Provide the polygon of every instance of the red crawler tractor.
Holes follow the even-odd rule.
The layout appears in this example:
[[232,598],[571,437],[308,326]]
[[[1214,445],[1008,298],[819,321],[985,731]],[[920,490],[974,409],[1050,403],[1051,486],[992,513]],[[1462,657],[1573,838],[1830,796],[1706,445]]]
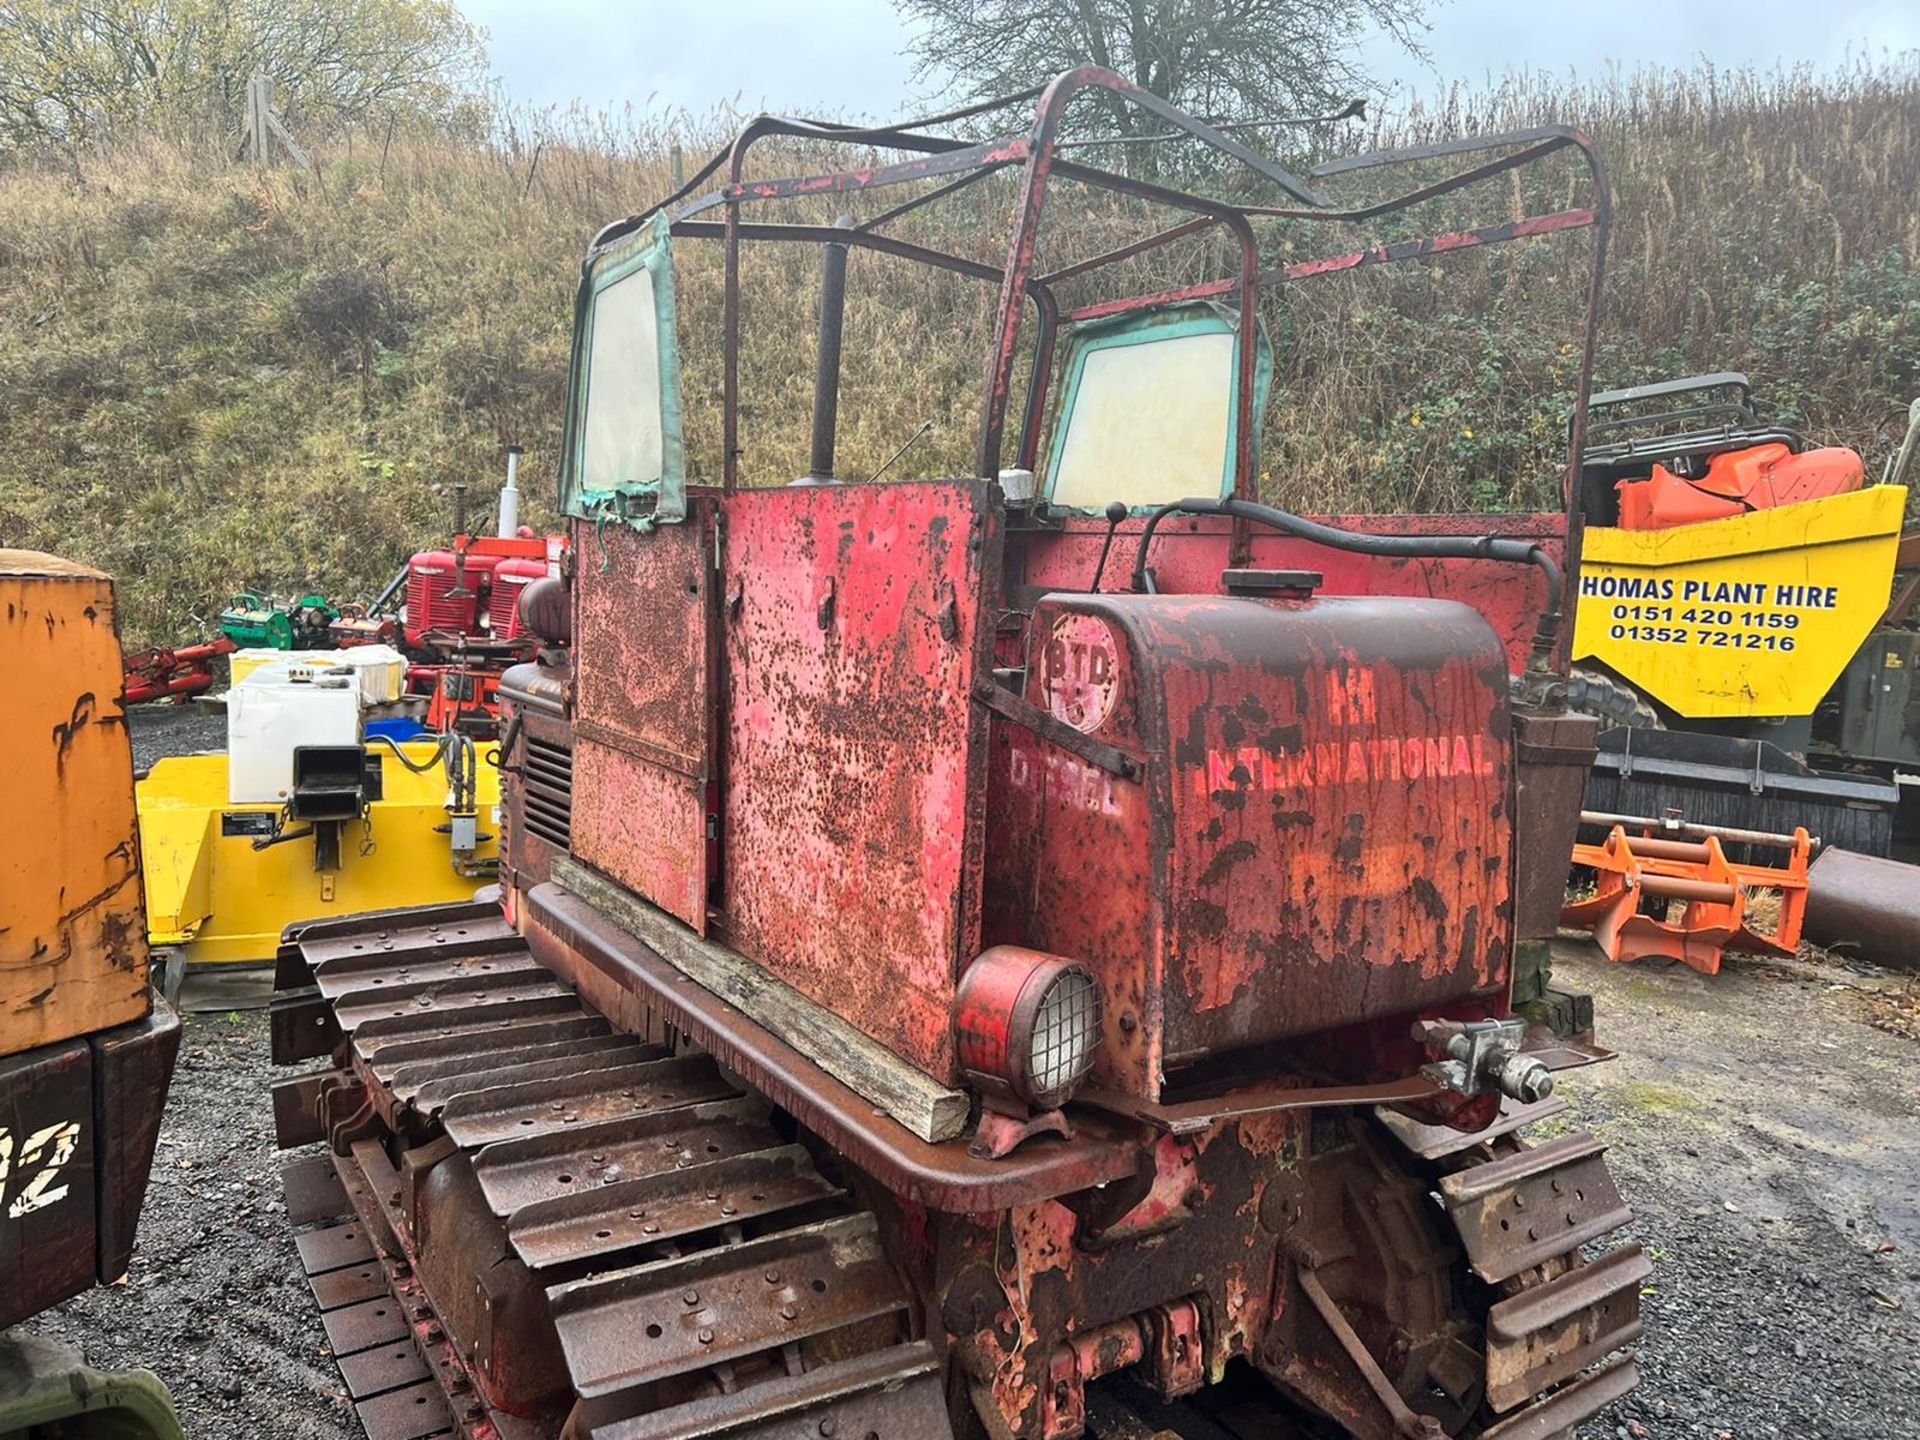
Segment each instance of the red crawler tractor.
[[[1541,987],[1536,942],[1553,930],[1593,727],[1562,712],[1567,515],[1306,520],[1258,503],[1257,433],[1270,363],[1258,295],[1317,275],[1573,229],[1591,234],[1596,305],[1608,203],[1598,161],[1581,135],[1554,128],[1324,165],[1303,180],[1107,72],[1083,68],[1012,101],[884,130],[758,119],[670,200],[597,236],[582,272],[562,488],[574,562],[521,601],[539,656],[506,675],[502,893],[462,905],[308,924],[286,937],[273,1022],[277,1059],[323,1062],[276,1089],[290,1190],[303,1259],[369,1436],[642,1438],[1266,1436],[1301,1423],[1371,1440],[1557,1437],[1631,1388],[1644,1258],[1635,1246],[1582,1254],[1629,1220],[1594,1139],[1576,1132],[1530,1148],[1520,1127],[1555,1110],[1551,1071],[1599,1054],[1536,1023],[1578,1007]],[[843,286],[854,249],[939,268],[999,287],[972,476],[885,484],[833,478]],[[754,471],[739,398],[740,250],[786,243],[825,250],[812,472],[799,483]],[[1586,165],[1583,207],[1272,270],[1262,265],[1254,222],[1367,221],[1559,154]],[[698,239],[724,246],[724,470],[711,484],[686,481],[672,247]],[[1058,128],[1074,97],[1146,111],[1262,202],[1226,203],[1080,163]],[[1035,259],[1050,187],[1067,180],[1182,213],[1177,225],[1047,271]],[[1000,171],[1019,186],[1003,267],[901,237],[903,215]],[[1231,274],[1172,293],[1066,298],[1159,246],[1225,240]],[[917,181],[912,197],[855,224],[757,220],[764,204],[831,193],[845,206]],[[871,146],[860,170],[767,179],[749,164],[769,137],[782,155]],[[1390,199],[1343,207],[1319,188],[1393,166],[1417,170]],[[1003,121],[1015,104],[1034,116],[979,144],[947,133]]]

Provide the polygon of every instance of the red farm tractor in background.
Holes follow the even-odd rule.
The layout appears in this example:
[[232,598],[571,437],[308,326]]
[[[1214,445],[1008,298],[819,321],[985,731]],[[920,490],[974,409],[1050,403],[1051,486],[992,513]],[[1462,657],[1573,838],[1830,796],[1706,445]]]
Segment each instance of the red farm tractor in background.
[[[469,532],[465,485],[456,485],[456,519],[450,546],[416,552],[371,606],[344,613],[332,630],[338,645],[383,642],[397,645],[409,655],[408,688],[413,695],[429,697],[426,726],[437,733],[493,734],[497,728],[499,680],[506,667],[529,654],[533,640],[519,614],[519,599],[532,583],[558,573],[567,542],[563,536],[542,537],[518,521],[518,447],[508,450],[507,476],[500,493],[497,534],[489,536]],[[405,602],[397,617],[392,613],[397,599]]]
[[[520,607],[539,648],[503,677],[503,882],[497,898],[295,927],[280,952],[275,1058],[309,1065],[275,1090],[302,1259],[369,1436],[642,1438],[1254,1436],[1301,1423],[1368,1440],[1549,1440],[1631,1389],[1645,1258],[1636,1245],[1583,1253],[1631,1219],[1590,1135],[1528,1143],[1523,1127],[1556,1111],[1554,1071],[1595,1059],[1589,1011],[1544,976],[1595,727],[1564,710],[1572,514],[1303,518],[1261,502],[1255,451],[1271,362],[1258,300],[1321,275],[1571,231],[1593,242],[1571,476],[1577,478],[1609,207],[1601,165],[1585,137],[1559,126],[1335,162],[1300,177],[1103,69],[1083,68],[1009,100],[881,129],[758,118],[672,197],[594,238],[580,278],[561,490],[573,547],[600,558],[531,584]],[[974,466],[958,478],[842,484],[834,462],[843,301],[853,251],[931,267],[995,287]],[[797,243],[824,254],[811,473],[769,474],[741,406],[742,250]],[[1514,171],[1570,158],[1588,197],[1568,209],[1274,267],[1261,253],[1263,226],[1353,226],[1488,182],[1503,210]],[[723,247],[723,458],[707,479],[687,476],[672,258],[687,243]],[[1127,107],[1194,150],[1235,203],[1084,163],[1059,126],[1073,101]],[[906,217],[993,176],[1014,189],[1003,265],[939,250]],[[1067,181],[1178,219],[1088,254],[1052,197]],[[1130,260],[1180,243],[1212,277],[1170,292],[1129,293]],[[828,151],[861,167],[782,177],[760,159]],[[826,194],[865,218],[826,224],[806,199]]]

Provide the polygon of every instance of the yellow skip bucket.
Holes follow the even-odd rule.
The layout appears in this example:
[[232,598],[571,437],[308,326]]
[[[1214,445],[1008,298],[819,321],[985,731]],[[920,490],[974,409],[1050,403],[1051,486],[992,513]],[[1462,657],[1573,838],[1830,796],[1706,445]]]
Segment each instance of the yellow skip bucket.
[[1801,716],[1812,713],[1886,610],[1906,504],[1904,486],[1877,487],[1725,519],[1655,531],[1594,528],[1585,531],[1579,577],[1574,658],[1602,663],[1627,682],[1688,718]]

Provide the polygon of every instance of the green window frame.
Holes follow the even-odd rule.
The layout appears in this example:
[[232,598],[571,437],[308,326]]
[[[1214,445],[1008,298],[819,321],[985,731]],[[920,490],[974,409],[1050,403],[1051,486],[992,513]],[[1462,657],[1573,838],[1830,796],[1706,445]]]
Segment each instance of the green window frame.
[[[570,382],[568,423],[561,466],[561,508],[567,515],[600,523],[618,522],[646,531],[657,524],[681,522],[686,516],[684,427],[670,224],[663,212],[647,225],[586,262],[576,304],[573,371]],[[659,453],[636,465],[632,457],[588,455],[590,443],[608,444],[605,431],[593,429],[594,369],[632,368],[632,357],[595,351],[596,325],[610,291],[644,271],[650,286],[659,413]],[[612,333],[603,329],[599,338],[612,344]]]

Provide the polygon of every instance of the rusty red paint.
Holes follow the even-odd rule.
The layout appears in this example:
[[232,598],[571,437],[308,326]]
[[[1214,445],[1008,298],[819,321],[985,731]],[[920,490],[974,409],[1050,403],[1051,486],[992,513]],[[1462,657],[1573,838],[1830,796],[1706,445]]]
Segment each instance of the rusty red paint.
[[[1545,583],[1532,571],[1489,561],[1382,558],[1339,551],[1288,536],[1258,530],[1250,539],[1251,563],[1259,568],[1305,570],[1323,575],[1322,594],[1394,596],[1459,600],[1480,612],[1502,640],[1514,674],[1524,672],[1545,601]],[[1216,518],[1194,516],[1163,524],[1155,540],[1153,568],[1159,590],[1171,593],[1219,594],[1229,559],[1230,525]],[[1364,533],[1408,535],[1494,535],[1536,541],[1557,561],[1565,554],[1564,518],[1558,515],[1368,515],[1324,517],[1329,524]],[[1020,533],[1018,566],[1032,592],[1085,588],[1091,581],[1108,528],[1103,520],[1073,517],[1056,530]],[[1119,526],[1104,573],[1103,588],[1114,592],[1124,587],[1137,550],[1141,521],[1128,521]]]
[[987,603],[997,576],[997,535],[984,484],[942,483],[786,489],[737,493],[726,505],[726,648],[724,923],[729,944],[938,1079],[953,1073],[952,1005],[958,967],[978,952],[985,716],[970,694],[988,659]]
[[[1026,465],[1038,452],[1059,318],[1049,285],[1225,224],[1240,243],[1238,274],[1184,290],[1086,308],[1070,320],[1198,296],[1239,300],[1241,414],[1252,414],[1258,286],[1591,225],[1604,243],[1604,188],[1594,206],[1262,272],[1245,210],[1062,159],[1058,122],[1071,97],[1092,87],[1159,116],[1300,198],[1312,218],[1368,219],[1584,141],[1554,130],[1514,140],[1529,147],[1363,212],[1337,212],[1275,166],[1106,72],[1084,68],[1047,87],[1026,137],[974,146],[891,127],[853,131],[761,118],[733,142],[725,189],[678,212],[675,233],[724,239],[725,480],[681,528],[577,536],[578,669],[571,715],[539,714],[541,744],[571,746],[573,853],[793,985],[930,1075],[952,1082],[963,1051],[1007,1052],[1013,1039],[985,1004],[955,1013],[956,980],[987,945],[1026,945],[1090,965],[1106,1000],[1098,1082],[1124,1096],[992,1159],[913,1140],[858,1095],[538,872],[551,855],[519,838],[535,817],[510,796],[507,862],[516,922],[541,965],[621,1030],[694,1042],[846,1160],[853,1188],[890,1197],[914,1279],[959,1365],[1021,1440],[1073,1434],[1084,1380],[1129,1365],[1165,1394],[1183,1394],[1242,1358],[1362,1434],[1378,1428],[1378,1400],[1301,1296],[1302,1268],[1411,1394],[1445,1343],[1475,1336],[1454,1298],[1453,1243],[1429,1198],[1435,1179],[1388,1150],[1358,1099],[1420,1099],[1406,1016],[1504,1011],[1513,926],[1513,765],[1506,672],[1525,665],[1544,590],[1533,573],[1491,563],[1355,557],[1219,519],[1171,520],[1153,557],[1158,595],[1071,596],[1091,578],[1108,527],[1069,516],[1007,539],[998,493],[983,482],[745,491],[741,481],[738,249],[744,240],[857,244],[999,283],[976,452],[982,477],[997,472],[1015,372],[1033,374],[1017,450]],[[742,204],[961,175],[1016,164],[1023,176],[1004,264],[993,267],[873,233],[920,202],[898,205],[855,230],[742,222]],[[1051,178],[1082,181],[1190,214],[1173,229],[1042,276],[1034,273]],[[925,152],[920,159],[784,180],[747,177],[749,148],[775,134]],[[1243,1081],[1272,1079],[1279,1041],[1301,1083],[1354,1083],[1345,1111],[1198,1112]],[[1398,533],[1527,534],[1564,559],[1565,517],[1361,521]],[[1227,566],[1322,571],[1320,599],[1222,596]],[[331,1096],[341,1126],[403,1121],[363,1085]],[[1125,521],[1105,565],[1108,586],[1125,584],[1141,530]],[[1253,425],[1238,427],[1233,491],[1254,496]],[[1039,318],[1031,359],[1018,353],[1026,300]]]
[[707,925],[709,787],[715,779],[713,744],[714,604],[710,501],[698,503],[686,522],[644,536],[619,525],[597,534],[592,523],[576,520],[573,541],[580,554],[601,556],[600,583],[577,586],[573,632],[580,650],[595,657],[578,675],[573,730],[573,852],[703,934]]
[[1025,915],[1025,944],[1083,959],[1101,980],[1109,1020],[1096,1082],[1156,1097],[1163,1073],[1205,1056],[1494,992],[1505,984],[1512,926],[1506,658],[1482,620],[1464,607],[1437,602],[1349,600],[1274,603],[1208,596],[1060,597],[1035,608],[1036,650],[1062,629],[1106,628],[1109,639],[1087,652],[1113,654],[1112,705],[1078,712],[1098,738],[1148,760],[1142,783],[1102,773],[1059,748],[1017,732],[994,750],[1003,806],[996,831],[1014,838],[993,860],[1003,909]]
[[1592,209],[1574,208],[1504,224],[1388,244],[1321,259],[1290,264],[1275,272],[1279,278],[1294,281],[1330,274],[1350,272],[1370,265],[1456,252],[1500,242],[1545,236],[1594,225],[1596,217]]

